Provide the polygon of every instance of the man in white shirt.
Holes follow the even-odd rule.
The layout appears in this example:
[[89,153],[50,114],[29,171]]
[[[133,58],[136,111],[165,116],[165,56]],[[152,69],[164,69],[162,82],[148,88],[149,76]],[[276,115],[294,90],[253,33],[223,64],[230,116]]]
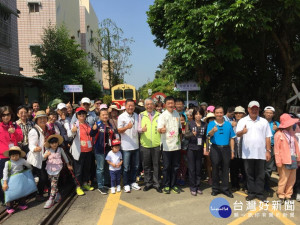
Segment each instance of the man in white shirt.
[[244,160],[245,170],[247,175],[247,179],[248,195],[246,198],[247,202],[256,198],[262,201],[265,201],[265,198],[263,194],[264,189],[265,177],[265,162],[270,160],[271,154],[271,141],[272,133],[268,122],[266,119],[259,117],[259,110],[260,104],[256,101],[251,101],[248,106],[249,115],[239,120],[236,130],[237,137],[243,137],[242,144],[242,157]]
[[158,125],[157,130],[161,135],[161,139],[163,150],[162,154],[163,156],[163,188],[164,186],[163,192],[169,195],[171,189],[176,193],[180,194],[180,189],[175,185],[177,172],[179,168],[180,164],[180,151],[181,147],[180,132],[181,128],[180,119],[179,113],[175,110],[175,100],[172,96],[165,97],[166,110],[159,116],[158,121]]
[[135,107],[135,102],[131,99],[127,99],[125,103],[125,112],[121,114],[118,118],[118,132],[120,133],[122,142],[121,143],[121,147],[123,151],[123,163],[124,169],[123,174],[124,192],[129,193],[131,188],[135,190],[141,190],[140,186],[136,182],[136,178],[139,165],[139,157],[140,159],[139,153],[140,153],[139,149],[138,126],[138,114],[134,113]]

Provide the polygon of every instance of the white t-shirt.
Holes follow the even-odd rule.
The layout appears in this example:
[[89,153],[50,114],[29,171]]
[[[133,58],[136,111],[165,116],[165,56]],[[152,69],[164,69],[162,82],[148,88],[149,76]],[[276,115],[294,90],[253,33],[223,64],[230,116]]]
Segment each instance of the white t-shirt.
[[135,150],[139,148],[138,128],[138,116],[135,112],[131,115],[129,115],[125,110],[125,112],[121,114],[118,118],[118,128],[123,128],[129,124],[130,122],[134,125],[133,126],[131,129],[127,129],[125,132],[120,134],[121,136],[121,146],[122,150],[128,151],[129,150]]
[[[107,154],[106,159],[107,160],[115,164],[121,163],[120,162],[122,159],[122,155],[120,151],[119,151],[116,153],[115,154],[112,150]],[[114,171],[122,169],[120,168],[122,167],[117,168],[113,167],[114,166],[109,165],[109,170]]]
[[163,145],[163,151],[174,151],[179,150],[181,149],[181,145],[179,132],[179,128],[181,128],[180,117],[179,113],[175,110],[171,113],[167,110],[166,110],[159,116],[158,121],[158,129],[162,128],[166,125],[166,133],[162,134],[161,135],[161,141]]
[[266,160],[266,138],[270,138],[272,137],[272,133],[269,124],[267,120],[258,116],[256,120],[254,121],[251,119],[249,115],[239,120],[237,124],[236,132],[238,132],[242,131],[246,124],[246,128],[248,129],[247,133],[243,135],[242,144],[242,158],[245,159],[259,159]]

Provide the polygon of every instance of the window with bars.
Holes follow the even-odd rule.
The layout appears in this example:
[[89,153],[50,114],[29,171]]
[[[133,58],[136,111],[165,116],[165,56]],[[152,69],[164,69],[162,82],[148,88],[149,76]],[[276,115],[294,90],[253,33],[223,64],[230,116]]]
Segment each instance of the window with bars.
[[29,11],[30,13],[39,12],[39,7],[40,7],[39,3],[28,3],[29,9]]

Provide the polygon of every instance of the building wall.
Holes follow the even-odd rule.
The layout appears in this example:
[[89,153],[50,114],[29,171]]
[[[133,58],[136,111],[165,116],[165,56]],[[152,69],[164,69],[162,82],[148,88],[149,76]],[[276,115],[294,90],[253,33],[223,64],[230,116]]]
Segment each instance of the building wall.
[[[9,26],[8,28],[10,33],[10,41],[9,45],[5,45],[2,43],[0,43],[0,71],[5,73],[14,74],[19,74],[19,61],[18,40],[18,35],[17,20],[17,16],[13,14],[10,14],[9,19],[4,22],[8,22]],[[0,0],[0,2],[16,13],[17,13],[17,7],[16,0]],[[6,32],[6,29],[1,31]],[[1,39],[0,42],[2,42]]]
[[[91,45],[90,40],[93,37],[95,37],[99,26],[99,22],[95,12],[89,0],[80,0],[80,20],[81,42],[81,46],[83,50],[85,50],[88,54],[88,59],[91,64],[93,59],[98,56],[99,57],[97,53],[95,48]],[[102,85],[102,73],[101,68],[100,61],[99,59],[93,63],[93,68],[95,72],[95,80]]]
[[30,45],[40,45],[42,42],[42,37],[44,28],[48,27],[50,23],[54,25],[56,24],[56,4],[55,0],[40,0],[41,6],[40,4],[39,12],[34,12],[30,13],[29,11],[28,0],[17,0],[17,6],[21,13],[18,20],[19,40],[19,49],[20,67],[24,69],[20,73],[26,76],[36,76],[36,73],[33,68],[34,60],[34,56],[32,56],[30,49]]
[[74,41],[75,39],[79,45],[80,43],[80,23],[79,0],[56,0],[56,22],[58,26],[62,25],[66,25],[68,32],[69,30],[70,37],[74,37]]

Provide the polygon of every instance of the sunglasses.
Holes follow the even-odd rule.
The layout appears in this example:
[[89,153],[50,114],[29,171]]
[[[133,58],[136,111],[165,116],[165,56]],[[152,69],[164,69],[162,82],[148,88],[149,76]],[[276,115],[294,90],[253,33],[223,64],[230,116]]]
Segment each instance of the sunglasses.
[[8,113],[6,114],[2,114],[2,117],[6,117],[7,115],[7,117],[11,115],[12,114]]
[[88,113],[81,111],[76,114],[80,115],[86,115]]

